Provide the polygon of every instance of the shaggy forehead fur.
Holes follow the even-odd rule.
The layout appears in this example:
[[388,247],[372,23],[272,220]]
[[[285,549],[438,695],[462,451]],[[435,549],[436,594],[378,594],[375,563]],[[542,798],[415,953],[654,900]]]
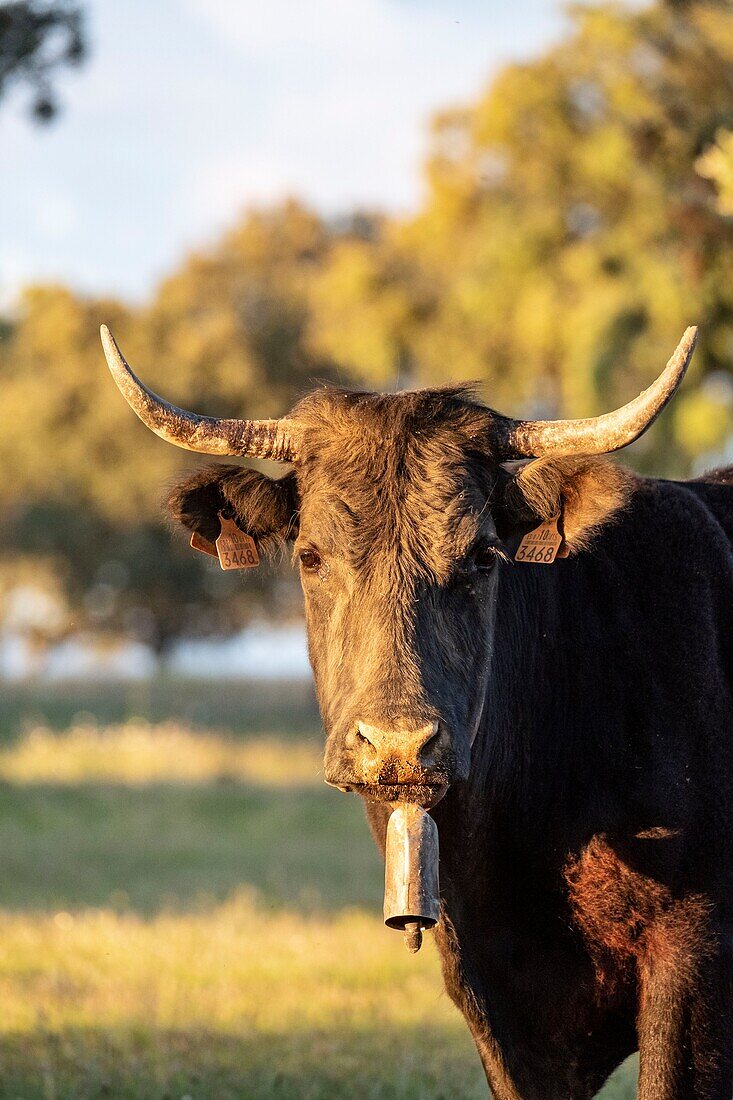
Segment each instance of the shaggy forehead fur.
[[415,573],[444,580],[454,559],[467,551],[483,527],[492,523],[487,504],[497,477],[497,466],[487,452],[492,412],[472,401],[469,389],[453,388],[387,395],[325,389],[307,396],[292,414],[304,425],[304,438],[297,479],[301,490],[301,541],[311,541],[323,550],[339,550],[359,570],[376,560],[375,550],[399,552],[402,563]]

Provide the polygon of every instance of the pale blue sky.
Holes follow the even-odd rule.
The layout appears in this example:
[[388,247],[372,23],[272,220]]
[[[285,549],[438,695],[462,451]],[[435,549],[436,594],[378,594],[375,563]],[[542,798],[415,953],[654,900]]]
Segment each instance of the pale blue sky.
[[296,193],[329,215],[361,204],[405,211],[418,204],[427,119],[435,109],[475,97],[503,61],[536,53],[560,34],[564,16],[555,0],[270,0],[87,0],[91,54],[88,65],[59,82],[64,112],[51,128],[34,127],[27,119],[22,95],[5,102],[0,111],[2,165],[0,207],[0,304],[9,305],[23,282],[55,279],[95,295],[112,293],[140,301],[192,246],[208,243],[249,202],[268,202]]

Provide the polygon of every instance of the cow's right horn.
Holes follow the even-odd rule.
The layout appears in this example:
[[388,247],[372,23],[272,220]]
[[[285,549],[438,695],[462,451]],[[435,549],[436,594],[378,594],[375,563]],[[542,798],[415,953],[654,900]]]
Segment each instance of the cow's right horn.
[[101,338],[108,366],[117,385],[127,402],[143,423],[163,439],[185,449],[215,455],[267,458],[285,462],[297,462],[299,455],[299,432],[297,422],[285,418],[269,420],[223,419],[195,414],[174,406],[158,396],[138,379],[125,360],[114,338],[105,324],[101,326]]
[[528,457],[538,458],[551,455],[604,454],[623,448],[638,439],[651,425],[675,393],[690,363],[697,339],[698,329],[690,326],[685,332],[675,352],[658,378],[636,398],[617,410],[595,417],[573,420],[543,421],[515,420],[497,415],[493,426],[492,441],[494,453],[504,460]]

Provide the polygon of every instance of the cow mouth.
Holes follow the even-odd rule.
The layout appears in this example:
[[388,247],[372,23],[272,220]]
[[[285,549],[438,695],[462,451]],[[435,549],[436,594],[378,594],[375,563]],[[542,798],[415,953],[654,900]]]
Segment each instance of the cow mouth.
[[436,781],[432,783],[420,782],[385,783],[341,782],[326,780],[329,785],[334,786],[345,793],[353,792],[372,802],[392,803],[396,802],[417,804],[428,810],[444,797],[449,785],[446,781]]

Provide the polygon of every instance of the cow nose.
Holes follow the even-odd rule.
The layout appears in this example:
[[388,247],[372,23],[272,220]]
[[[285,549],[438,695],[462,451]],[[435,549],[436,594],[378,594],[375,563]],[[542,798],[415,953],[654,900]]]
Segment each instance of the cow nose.
[[371,746],[377,759],[396,758],[413,767],[420,766],[426,767],[431,764],[440,739],[440,724],[436,719],[417,728],[411,727],[407,720],[398,721],[390,728],[384,728],[360,721],[357,724],[363,747]]

